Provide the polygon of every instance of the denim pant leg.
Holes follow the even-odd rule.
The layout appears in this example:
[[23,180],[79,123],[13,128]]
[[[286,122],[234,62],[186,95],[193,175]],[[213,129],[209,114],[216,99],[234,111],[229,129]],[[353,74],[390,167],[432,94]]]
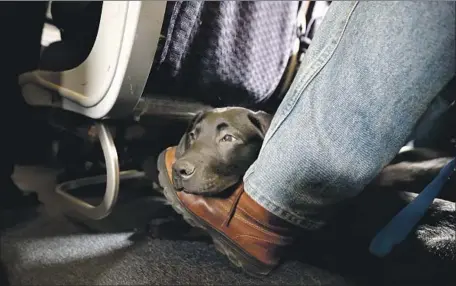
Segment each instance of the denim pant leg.
[[395,155],[406,142],[414,127],[435,96],[455,74],[455,2],[339,2],[333,1],[322,24],[290,89],[275,115],[258,158],[245,175],[244,180],[246,192],[263,207],[293,224],[309,229],[321,227],[342,202],[359,194],[363,189]]

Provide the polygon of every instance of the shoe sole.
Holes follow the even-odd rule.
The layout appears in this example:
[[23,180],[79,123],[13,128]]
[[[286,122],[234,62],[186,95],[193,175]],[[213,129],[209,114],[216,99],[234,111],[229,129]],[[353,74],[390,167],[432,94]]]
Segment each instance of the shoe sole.
[[244,251],[234,243],[225,235],[194,214],[183,205],[177,195],[173,185],[168,176],[165,161],[165,150],[158,156],[158,177],[160,185],[163,189],[163,193],[167,200],[178,214],[180,214],[187,223],[194,227],[202,229],[208,233],[212,239],[215,247],[218,251],[227,257],[234,267],[241,268],[246,273],[255,277],[262,277],[267,275],[276,267],[261,262],[249,254]]

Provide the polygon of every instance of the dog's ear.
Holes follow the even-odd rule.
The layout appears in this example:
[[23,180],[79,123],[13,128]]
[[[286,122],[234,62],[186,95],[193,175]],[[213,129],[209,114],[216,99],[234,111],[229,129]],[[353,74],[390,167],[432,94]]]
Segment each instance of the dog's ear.
[[262,140],[264,137],[267,131],[268,130],[272,120],[272,115],[269,114],[263,111],[258,111],[256,112],[249,112],[247,116],[250,121],[258,132]]
[[204,111],[200,111],[191,119],[185,132],[181,138],[178,145],[176,149],[176,159],[180,158],[186,150],[188,147],[188,133],[193,130],[194,126],[201,121],[205,114],[205,112]]

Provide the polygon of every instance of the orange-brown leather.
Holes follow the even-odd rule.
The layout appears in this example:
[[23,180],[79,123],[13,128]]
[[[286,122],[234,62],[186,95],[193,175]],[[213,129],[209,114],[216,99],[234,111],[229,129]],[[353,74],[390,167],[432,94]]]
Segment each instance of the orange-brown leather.
[[[263,263],[270,265],[276,265],[282,255],[285,248],[292,243],[291,229],[291,225],[269,212],[257,203],[245,193],[241,184],[227,197],[207,197],[199,195],[188,194],[183,191],[178,191],[177,195],[181,203],[189,212],[203,220],[213,228],[221,232],[239,247]],[[171,147],[166,150],[165,157],[166,168],[168,172],[169,179],[172,181],[172,166],[175,160],[175,147]]]

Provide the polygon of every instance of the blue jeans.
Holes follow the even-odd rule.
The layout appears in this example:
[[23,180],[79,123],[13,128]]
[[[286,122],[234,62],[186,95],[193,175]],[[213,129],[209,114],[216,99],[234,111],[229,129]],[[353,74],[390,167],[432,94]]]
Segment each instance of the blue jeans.
[[333,2],[311,45],[291,87],[277,111],[266,136],[259,157],[244,176],[245,190],[254,200],[274,214],[294,224],[307,229],[315,229],[321,227],[345,201],[358,195],[363,189],[397,153],[406,142],[415,126],[436,95],[455,74],[455,2],[369,2]]

